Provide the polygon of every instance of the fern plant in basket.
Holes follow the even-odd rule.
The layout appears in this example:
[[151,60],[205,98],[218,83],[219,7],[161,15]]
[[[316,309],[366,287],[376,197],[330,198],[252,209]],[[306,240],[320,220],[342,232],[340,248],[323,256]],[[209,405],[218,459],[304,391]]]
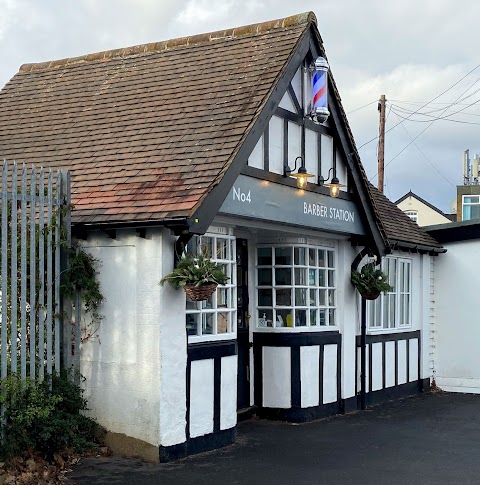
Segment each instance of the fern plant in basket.
[[360,271],[352,271],[351,278],[352,283],[363,297],[368,300],[372,300],[377,299],[381,292],[388,292],[394,289],[389,283],[388,277],[382,270],[378,268],[372,263],[368,263],[363,266]]
[[203,254],[195,255],[188,253],[180,259],[175,269],[170,273],[161,279],[160,284],[162,285],[167,281],[176,289],[183,287],[190,299],[196,301],[200,301],[208,299],[215,290],[217,286],[225,284],[229,279],[222,269],[222,267]]

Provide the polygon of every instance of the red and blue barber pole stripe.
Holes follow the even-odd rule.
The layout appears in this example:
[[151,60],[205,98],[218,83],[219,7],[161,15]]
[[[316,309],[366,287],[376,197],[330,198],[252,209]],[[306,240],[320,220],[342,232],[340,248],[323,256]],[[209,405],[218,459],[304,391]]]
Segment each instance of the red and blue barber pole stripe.
[[328,106],[328,81],[327,74],[329,67],[327,62],[324,58],[320,57],[315,60],[313,65],[312,88],[312,105],[311,118],[317,123],[321,123],[325,122],[329,115]]
[[327,103],[327,71],[315,71],[313,77],[313,85],[312,89],[313,101],[313,109],[315,110],[318,108],[328,108]]

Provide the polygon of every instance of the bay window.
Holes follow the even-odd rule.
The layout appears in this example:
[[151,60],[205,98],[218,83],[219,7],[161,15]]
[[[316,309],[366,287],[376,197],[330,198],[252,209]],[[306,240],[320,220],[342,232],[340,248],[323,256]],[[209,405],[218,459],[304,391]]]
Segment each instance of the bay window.
[[208,300],[196,302],[186,298],[186,327],[190,342],[222,338],[235,338],[236,328],[236,260],[235,237],[230,235],[222,234],[207,234],[203,236],[196,236],[189,242],[187,250],[195,254],[202,253],[220,265],[229,279],[225,285],[218,285],[217,289]]
[[381,268],[388,276],[389,283],[393,288],[392,292],[383,293],[375,300],[367,302],[367,318],[369,330],[377,330],[407,328],[411,326],[411,260],[404,258],[387,257],[382,261]]
[[304,327],[308,328],[331,327],[336,325],[336,280],[335,253],[333,249],[322,248],[310,245],[262,245],[257,247],[256,256],[257,328],[295,328]]

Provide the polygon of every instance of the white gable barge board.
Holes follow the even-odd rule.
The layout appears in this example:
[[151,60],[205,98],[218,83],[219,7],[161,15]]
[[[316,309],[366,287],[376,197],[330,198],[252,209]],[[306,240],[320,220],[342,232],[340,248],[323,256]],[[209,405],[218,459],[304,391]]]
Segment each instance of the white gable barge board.
[[241,174],[237,179],[220,209],[220,214],[232,215],[299,225],[307,227],[342,233],[361,235],[365,234],[359,211],[356,205],[351,201],[302,190],[246,176]]

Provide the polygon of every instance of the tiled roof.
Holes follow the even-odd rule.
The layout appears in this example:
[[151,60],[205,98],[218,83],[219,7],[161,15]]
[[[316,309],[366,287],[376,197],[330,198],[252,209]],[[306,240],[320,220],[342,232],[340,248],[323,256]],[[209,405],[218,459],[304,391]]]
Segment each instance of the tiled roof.
[[39,64],[24,65],[0,93],[0,157],[47,167],[63,167],[71,170],[75,222],[159,221],[191,215],[228,167],[275,86],[275,82],[315,17],[310,13],[249,26],[179,39]]
[[371,184],[368,185],[375,204],[375,209],[378,215],[380,223],[387,238],[390,243],[398,242],[399,243],[406,243],[434,248],[439,248],[442,246],[422,228],[414,222],[401,210],[377,189]]

